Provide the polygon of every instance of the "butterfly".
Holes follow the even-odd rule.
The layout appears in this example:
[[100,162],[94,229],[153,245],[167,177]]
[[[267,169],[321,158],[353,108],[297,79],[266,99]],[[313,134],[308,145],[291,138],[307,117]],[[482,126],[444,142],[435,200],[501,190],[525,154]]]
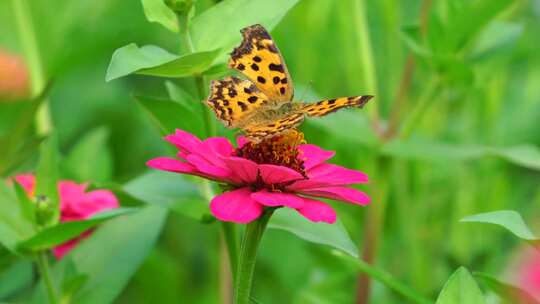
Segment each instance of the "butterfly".
[[319,101],[314,103],[293,102],[294,90],[292,82],[283,58],[272,38],[263,26],[257,24],[241,29],[243,40],[240,45],[233,50],[228,65],[248,78],[244,80],[234,76],[227,77],[221,80],[212,80],[210,87],[210,94],[206,102],[226,127],[241,129],[247,138],[256,142],[294,129],[304,121],[305,117],[321,117],[343,108],[352,107],[362,108],[373,96],[369,95],[349,97],[344,97]]

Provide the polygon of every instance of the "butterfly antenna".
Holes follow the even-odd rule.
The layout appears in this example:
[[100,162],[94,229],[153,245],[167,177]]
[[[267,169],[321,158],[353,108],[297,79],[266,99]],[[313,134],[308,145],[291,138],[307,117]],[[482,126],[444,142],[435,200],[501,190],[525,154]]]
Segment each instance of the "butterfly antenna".
[[309,90],[312,86],[313,82],[313,80],[310,80],[307,85],[303,91],[300,99],[298,100],[301,101],[302,101]]

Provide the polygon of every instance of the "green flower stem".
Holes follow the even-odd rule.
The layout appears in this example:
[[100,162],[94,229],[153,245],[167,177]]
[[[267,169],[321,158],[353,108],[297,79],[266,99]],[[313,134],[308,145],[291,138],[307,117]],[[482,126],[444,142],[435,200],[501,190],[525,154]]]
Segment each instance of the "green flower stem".
[[238,248],[239,250],[238,242],[236,226],[235,224],[228,222],[222,222],[222,227],[223,237],[227,248],[230,264],[230,268],[232,269],[233,281],[235,281],[236,274],[235,270],[237,269],[238,265]]
[[[204,118],[206,133],[207,137],[215,136],[216,132],[215,126],[211,117],[211,114],[206,106],[202,101],[206,97],[205,86],[205,82],[204,75],[195,75],[194,78],[197,91],[198,98],[200,102],[200,106],[204,114]],[[186,11],[186,13],[178,15],[179,22],[180,28],[180,37],[181,43],[180,52],[187,54],[195,52],[195,50],[189,29],[189,15]]]
[[[33,25],[29,7],[27,0],[12,0],[13,14],[15,17],[18,34],[26,62],[28,64],[31,84],[31,92],[33,97],[37,96],[44,90],[46,82]],[[49,133],[52,128],[52,122],[49,107],[49,103],[46,98],[38,110],[36,117],[36,125],[38,134],[45,135]]]
[[434,302],[423,296],[413,289],[397,280],[390,274],[380,269],[373,266],[361,259],[357,259],[349,256],[340,251],[334,251],[333,254],[349,261],[359,271],[366,274],[379,282],[415,303],[422,304],[429,304]]
[[40,274],[45,286],[47,293],[48,299],[50,304],[55,304],[59,303],[56,289],[50,272],[47,254],[44,250],[43,252],[38,253],[36,257],[36,263]]
[[234,304],[250,304],[252,284],[256,260],[258,248],[263,235],[264,231],[273,212],[273,210],[267,210],[260,218],[247,225],[244,234],[240,250],[240,257],[237,269],[234,293]]
[[200,101],[200,105],[204,114],[204,119],[206,128],[207,136],[211,137],[216,135],[216,127],[213,120],[209,109],[202,100],[206,97],[205,84],[205,77],[206,76],[202,75],[195,76],[196,85]]
[[[355,0],[354,3],[353,16],[352,20],[354,24],[353,26],[356,30],[357,41],[359,41],[359,54],[363,73],[363,77],[368,94],[377,96],[378,94],[376,69],[374,63],[374,59],[367,21],[366,5],[365,0]],[[370,117],[372,123],[375,128],[378,128],[379,119],[378,106],[376,104],[366,108]]]

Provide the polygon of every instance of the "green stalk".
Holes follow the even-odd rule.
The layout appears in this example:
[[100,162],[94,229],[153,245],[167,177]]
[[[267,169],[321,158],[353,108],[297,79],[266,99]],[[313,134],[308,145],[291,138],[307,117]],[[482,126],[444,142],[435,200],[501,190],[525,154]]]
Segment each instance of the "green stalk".
[[[235,280],[235,272],[238,262],[238,247],[237,232],[235,224],[226,222],[222,222],[222,241],[220,247],[221,252],[220,257],[228,256],[228,261],[230,268],[221,268],[222,272],[220,276],[221,289],[223,293],[222,303],[229,303],[230,298],[225,298],[225,294],[230,294],[225,291],[232,289],[231,276],[232,273],[233,281]],[[215,195],[210,182],[204,179],[201,186],[201,191],[205,200],[210,201]],[[225,246],[222,246],[224,242]],[[226,250],[226,255],[224,251],[224,250]]]
[[201,100],[200,105],[202,107],[202,111],[204,114],[204,119],[206,130],[206,132],[209,137],[217,135],[216,134],[216,127],[213,120],[210,112],[208,108],[202,101],[205,97],[206,96],[205,87],[204,82],[205,84],[205,76],[203,75],[196,75],[195,78],[198,94],[200,97],[199,99]]
[[[189,29],[189,17],[187,11],[186,13],[178,15],[180,30],[180,35],[181,45],[180,49],[181,53],[187,54],[195,52],[195,50]],[[204,118],[206,134],[208,137],[215,136],[216,132],[215,126],[212,119],[211,114],[209,110],[203,102],[200,102],[201,109],[204,114]],[[204,75],[195,75],[194,78],[198,96],[199,102],[206,98],[205,86],[205,82]]]
[[47,252],[41,252],[37,254],[36,263],[47,292],[48,300],[50,304],[55,304],[59,303],[57,294],[55,286],[52,277],[50,273],[49,264],[47,258]]
[[[377,79],[372,48],[367,21],[367,15],[365,7],[365,0],[355,0],[354,3],[353,13],[354,15],[352,19],[354,28],[358,30],[356,32],[359,43],[360,62],[363,69],[363,76],[368,94],[377,96],[378,94]],[[378,107],[376,104],[366,108],[373,124],[378,127],[379,114],[378,111]]]
[[237,232],[235,224],[228,222],[222,222],[222,231],[224,240],[227,247],[228,254],[230,263],[230,268],[232,269],[233,281],[235,281],[236,274],[235,270],[237,269],[238,265],[238,247]]
[[243,237],[241,246],[239,263],[237,269],[235,286],[234,291],[234,304],[249,304],[251,295],[252,284],[256,260],[258,248],[263,235],[264,231],[273,212],[273,210],[268,210],[258,219],[247,225]]
[[[31,84],[31,92],[33,97],[37,96],[42,92],[45,87],[45,77],[35,34],[28,2],[25,0],[12,0],[13,13],[15,17],[18,34],[26,62],[28,64]],[[49,104],[48,100],[44,100],[44,101],[38,110],[36,117],[36,125],[38,134],[45,135],[49,133],[52,128],[52,123],[50,115]]]
[[[361,254],[361,259],[369,264],[374,264],[377,256],[380,239],[382,236],[385,213],[389,191],[389,172],[392,160],[379,155],[375,159],[373,172],[377,172],[374,183],[376,187],[372,196],[373,202],[368,208],[367,213],[365,218],[364,229],[363,246]],[[371,282],[370,275],[360,274],[358,278],[356,304],[368,304],[371,291]]]

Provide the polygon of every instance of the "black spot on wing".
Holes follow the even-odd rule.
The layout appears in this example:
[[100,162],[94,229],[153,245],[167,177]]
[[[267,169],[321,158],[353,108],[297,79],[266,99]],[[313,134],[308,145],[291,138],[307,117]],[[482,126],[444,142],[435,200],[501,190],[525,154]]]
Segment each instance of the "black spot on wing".
[[271,71],[277,71],[283,73],[284,71],[284,69],[282,64],[278,64],[270,63],[268,67]]
[[244,102],[238,101],[237,104],[241,109],[243,111],[245,111],[249,108],[248,107]]

